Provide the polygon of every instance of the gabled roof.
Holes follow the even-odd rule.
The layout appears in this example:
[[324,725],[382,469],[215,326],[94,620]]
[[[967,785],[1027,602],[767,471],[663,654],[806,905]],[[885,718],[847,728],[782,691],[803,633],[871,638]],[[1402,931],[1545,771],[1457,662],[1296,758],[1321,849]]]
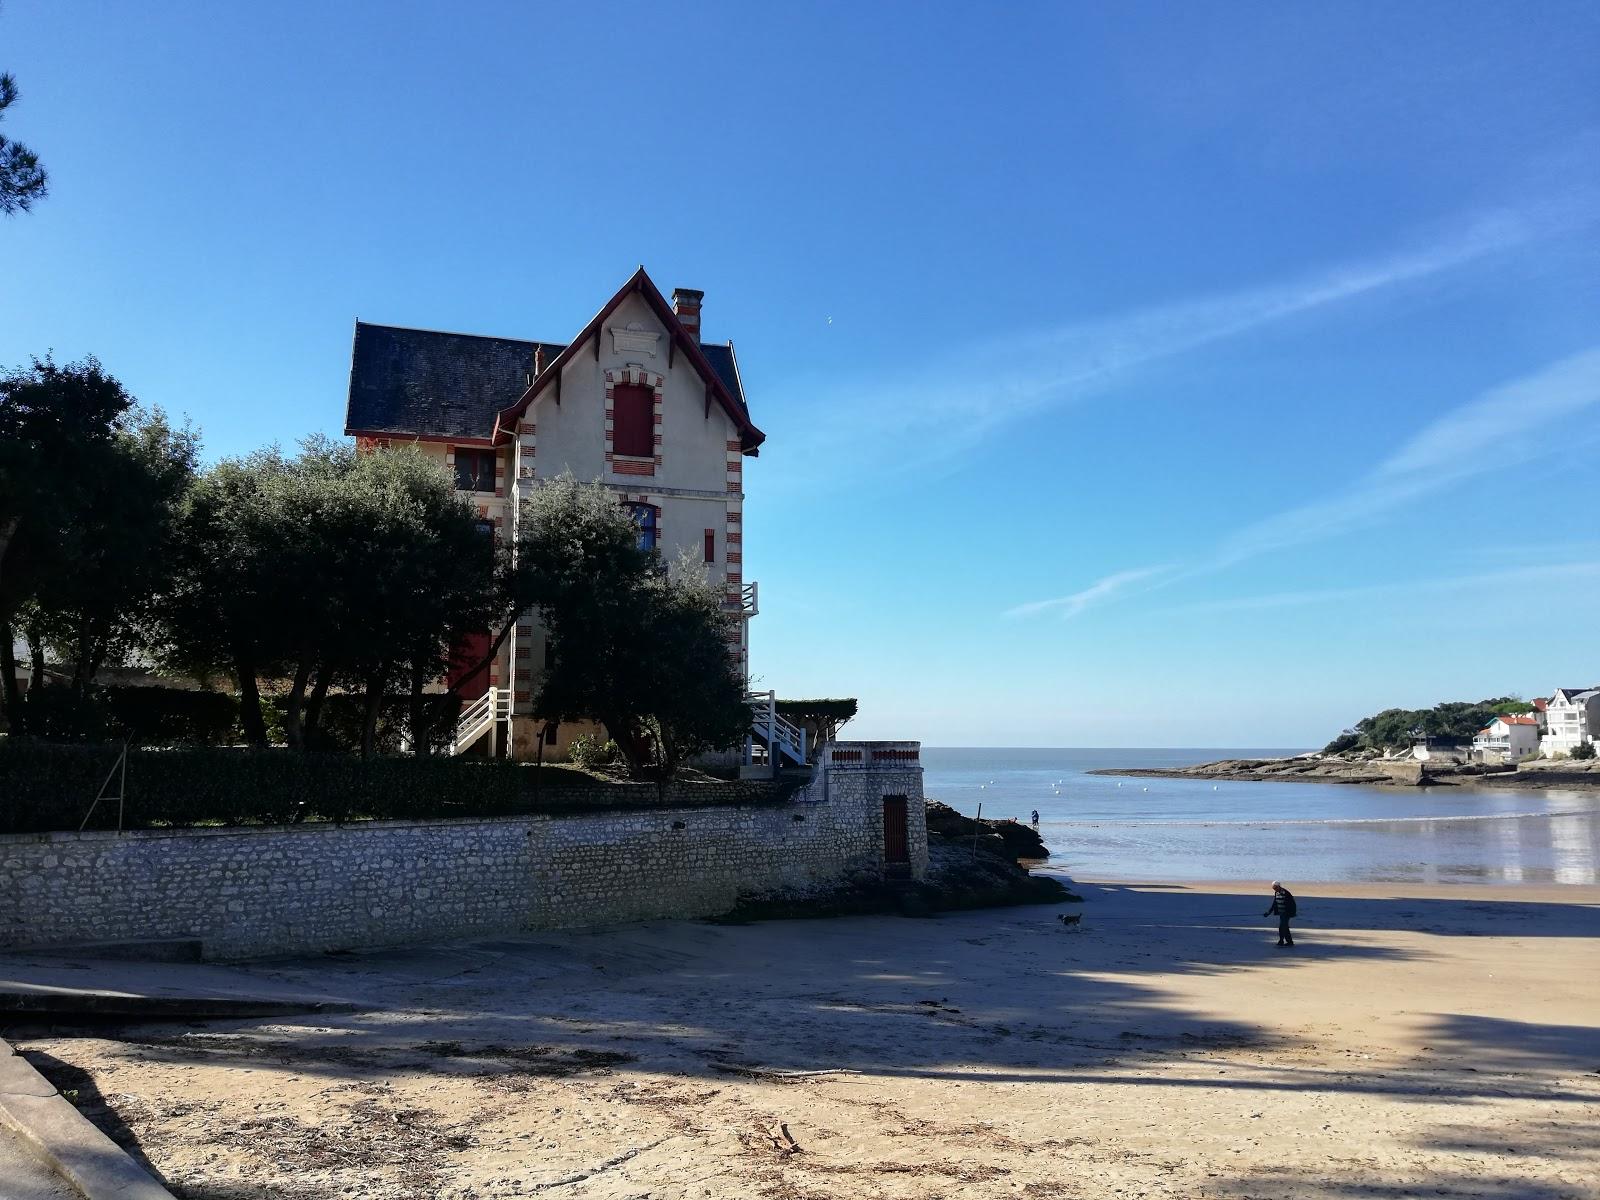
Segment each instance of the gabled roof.
[[497,442],[510,437],[523,412],[552,382],[559,379],[561,371],[590,340],[601,336],[603,321],[630,295],[636,293],[651,307],[667,331],[674,350],[684,354],[706,385],[708,401],[715,400],[738,427],[743,451],[754,454],[766,436],[751,422],[740,387],[736,361],[729,344],[725,360],[719,367],[705,351],[724,349],[704,346],[682,326],[675,313],[641,266],[579,333],[515,401],[500,412],[494,424],[494,437]]
[[687,332],[641,268],[571,345],[355,322],[345,434],[488,443],[497,436],[497,420],[506,412],[520,413],[530,399],[529,383],[540,350],[546,367],[531,391],[553,378],[549,368],[567,361],[622,299],[636,289],[650,302],[675,340],[675,348],[693,363],[713,396],[734,419],[746,451],[753,453],[765,437],[750,421],[733,345],[700,344]]
[[1582,687],[1578,688],[1556,688],[1553,699],[1566,703],[1571,703],[1600,693],[1600,687]]
[[1503,715],[1496,718],[1502,723],[1508,725],[1537,725],[1537,721],[1535,717],[1524,715]]
[[345,433],[349,434],[391,434],[402,437],[488,440],[498,411],[524,390],[541,346],[548,361],[564,348],[557,344],[370,324],[356,321]]

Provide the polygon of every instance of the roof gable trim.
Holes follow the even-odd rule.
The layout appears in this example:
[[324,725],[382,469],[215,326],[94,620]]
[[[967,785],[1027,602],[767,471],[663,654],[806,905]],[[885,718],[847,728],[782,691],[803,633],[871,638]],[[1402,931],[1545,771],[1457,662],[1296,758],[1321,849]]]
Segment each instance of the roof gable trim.
[[595,357],[599,361],[605,320],[630,295],[637,292],[655,312],[669,336],[669,369],[680,346],[706,385],[708,402],[714,397],[739,429],[741,443],[746,453],[755,453],[766,436],[750,420],[742,405],[730,393],[694,338],[688,333],[641,265],[634,274],[530,385],[516,403],[501,411],[497,416],[493,437],[496,442],[509,439],[519,418],[554,378],[558,391],[561,371],[592,338]]

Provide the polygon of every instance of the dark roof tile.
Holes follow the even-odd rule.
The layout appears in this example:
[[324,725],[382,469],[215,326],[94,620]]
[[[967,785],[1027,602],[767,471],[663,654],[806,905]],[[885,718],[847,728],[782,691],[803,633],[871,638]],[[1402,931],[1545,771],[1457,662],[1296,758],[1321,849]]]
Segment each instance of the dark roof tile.
[[[386,432],[416,436],[489,438],[497,413],[524,392],[534,361],[536,342],[368,324],[356,322],[346,424],[346,431]],[[564,347],[542,342],[546,361],[551,361]]]
[[[430,438],[490,438],[499,412],[515,403],[525,392],[537,348],[542,347],[547,365],[563,351],[564,345],[370,324],[356,322],[345,432],[389,433]],[[730,345],[704,344],[700,347],[726,388],[748,412]]]

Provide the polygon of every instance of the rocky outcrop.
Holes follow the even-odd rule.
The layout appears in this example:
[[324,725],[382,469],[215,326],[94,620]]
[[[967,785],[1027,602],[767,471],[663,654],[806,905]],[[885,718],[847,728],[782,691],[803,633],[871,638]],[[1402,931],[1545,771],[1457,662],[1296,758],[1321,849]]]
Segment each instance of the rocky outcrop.
[[927,801],[928,869],[923,881],[885,879],[869,872],[838,886],[805,894],[772,894],[742,897],[735,909],[717,920],[736,923],[752,920],[836,916],[871,913],[898,913],[910,916],[927,916],[942,911],[1028,904],[1055,904],[1082,900],[1056,878],[1032,874],[1019,860],[1043,861],[1049,852],[1036,830],[1011,820],[975,820],[936,800]]
[[968,818],[947,804],[931,799],[926,802],[928,832],[949,839],[965,839],[968,843],[975,842],[993,852],[1002,853],[1013,861],[1023,860],[1042,861],[1048,858],[1049,851],[1037,829],[1011,819],[997,820]]
[[1197,778],[1248,781],[1284,779],[1333,783],[1370,784],[1418,784],[1424,781],[1423,764],[1411,759],[1385,759],[1367,752],[1335,755],[1311,755],[1277,759],[1227,759],[1180,768],[1115,768],[1096,770],[1092,774],[1146,777]]
[[1227,759],[1180,768],[1112,768],[1096,770],[1090,774],[1142,777],[1193,778],[1234,781],[1308,781],[1325,783],[1409,786],[1443,786],[1477,784],[1492,786],[1554,787],[1600,787],[1600,770],[1588,770],[1589,764],[1564,760],[1533,760],[1516,767],[1424,763],[1408,758],[1385,758],[1368,750],[1338,754],[1314,754],[1278,759]]

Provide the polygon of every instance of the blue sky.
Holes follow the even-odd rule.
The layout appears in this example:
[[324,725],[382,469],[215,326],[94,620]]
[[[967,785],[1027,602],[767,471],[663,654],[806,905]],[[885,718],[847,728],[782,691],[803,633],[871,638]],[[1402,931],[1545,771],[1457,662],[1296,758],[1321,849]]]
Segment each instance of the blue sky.
[[706,336],[736,341],[754,415],[770,438],[749,471],[747,572],[763,589],[753,640],[756,674],[785,694],[859,695],[858,734],[968,745],[1311,746],[1375,708],[1600,682],[1600,9],[1588,4],[831,6],[80,3],[10,0],[0,10],[0,64],[23,88],[4,131],[39,150],[53,178],[50,199],[0,226],[0,364],[94,352],[144,401],[194,418],[213,456],[341,427],[352,319],[565,341],[641,261],[660,285],[704,288]]

